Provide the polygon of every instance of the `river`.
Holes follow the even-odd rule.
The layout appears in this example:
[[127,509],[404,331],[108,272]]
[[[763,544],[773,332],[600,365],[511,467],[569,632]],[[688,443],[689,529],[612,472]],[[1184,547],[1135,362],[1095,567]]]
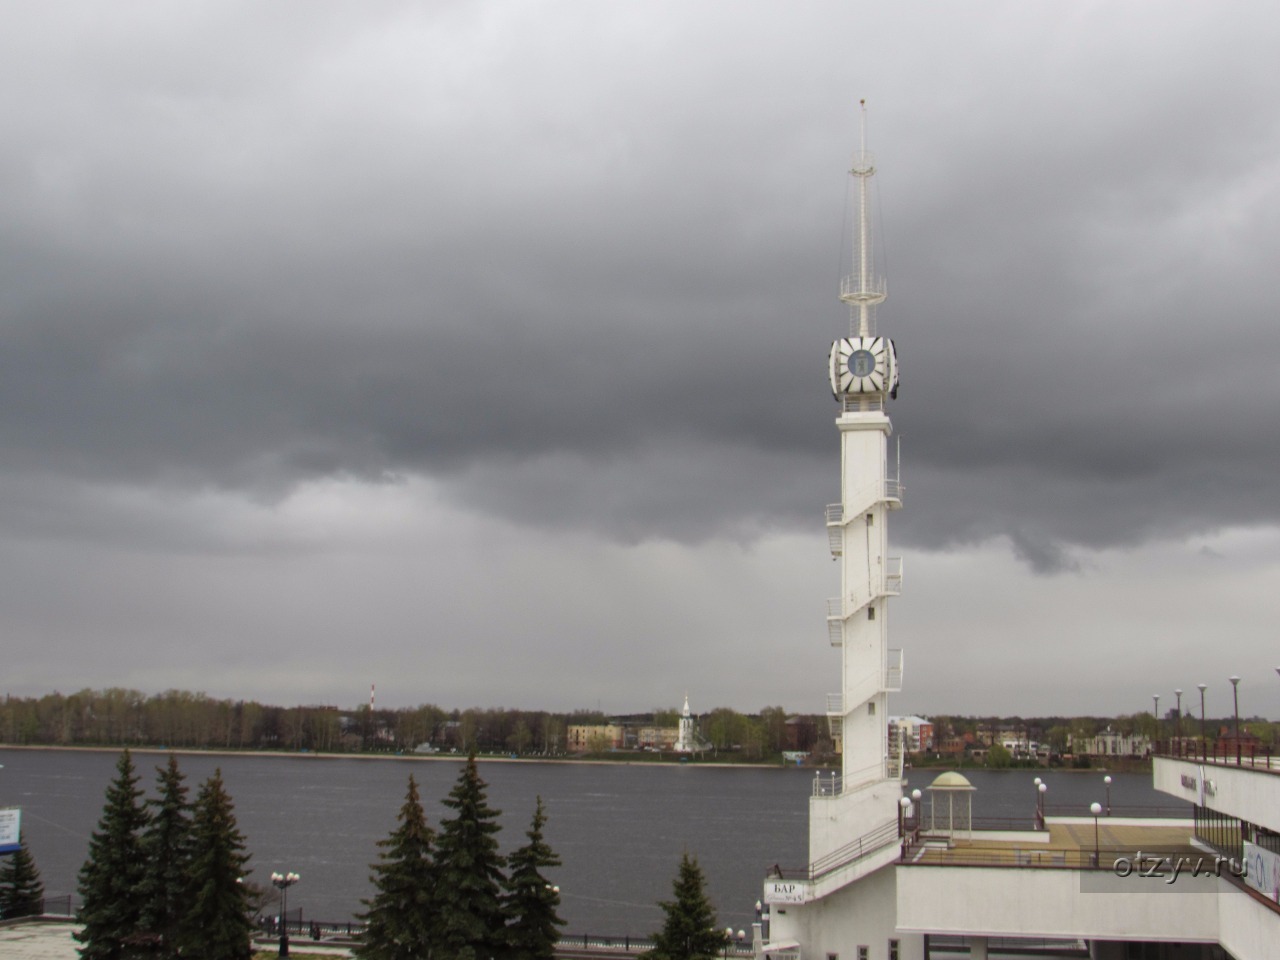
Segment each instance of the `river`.
[[[801,769],[662,764],[482,762],[490,805],[502,811],[501,843],[505,852],[523,843],[539,795],[548,814],[545,836],[564,864],[548,873],[560,889],[568,932],[645,936],[661,926],[660,900],[668,898],[682,851],[699,859],[721,924],[749,930],[764,875],[770,866],[799,867],[806,863],[808,801],[814,773]],[[360,899],[369,895],[369,864],[377,858],[377,843],[392,831],[411,772],[417,780],[430,822],[436,827],[447,809],[438,805],[456,781],[462,761],[449,759],[186,754],[178,758],[193,797],[199,783],[220,767],[259,883],[273,871],[295,871],[303,878],[289,893],[291,913],[299,906],[310,919],[345,920],[360,909]],[[50,897],[72,893],[119,756],[114,752],[0,749],[0,806],[22,806],[24,834]],[[1037,771],[965,771],[975,786],[974,815],[1031,818]],[[1048,784],[1051,809],[1105,801],[1101,773],[1038,771]],[[1115,806],[1169,804],[1171,799],[1152,791],[1149,774],[1115,774],[1110,795]],[[165,762],[164,754],[135,753],[135,762],[149,795],[154,795],[155,768]],[[910,771],[909,787],[926,787],[938,771]]]

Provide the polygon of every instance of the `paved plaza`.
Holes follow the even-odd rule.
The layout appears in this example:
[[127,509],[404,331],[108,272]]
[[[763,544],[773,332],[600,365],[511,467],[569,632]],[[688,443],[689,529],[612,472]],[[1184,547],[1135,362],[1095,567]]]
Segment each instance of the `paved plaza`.
[[[12,926],[0,926],[0,960],[79,960],[78,945],[72,935],[78,925],[69,922],[35,923],[23,923]],[[338,957],[350,956],[350,951],[344,947],[321,946],[293,941],[296,952],[310,954],[323,953]],[[257,944],[255,949],[273,949],[274,945]]]

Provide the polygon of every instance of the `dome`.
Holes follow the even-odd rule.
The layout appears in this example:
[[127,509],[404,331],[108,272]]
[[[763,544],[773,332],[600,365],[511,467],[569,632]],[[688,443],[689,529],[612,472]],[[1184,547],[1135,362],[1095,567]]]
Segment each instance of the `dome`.
[[957,790],[972,790],[976,789],[963,775],[955,771],[950,771],[940,774],[930,785],[928,789]]

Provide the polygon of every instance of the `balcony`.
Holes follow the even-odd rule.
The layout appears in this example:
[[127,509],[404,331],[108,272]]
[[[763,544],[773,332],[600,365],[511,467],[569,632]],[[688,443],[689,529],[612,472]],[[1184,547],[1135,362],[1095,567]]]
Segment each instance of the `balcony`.
[[827,613],[826,617],[830,645],[836,647],[841,646],[843,642],[843,623],[846,618],[843,602],[840,597],[827,599]]
[[883,591],[884,595],[897,596],[901,594],[903,578],[903,557],[886,557],[884,567],[884,582]]
[[887,651],[888,655],[886,665],[884,688],[886,692],[900,692],[902,687],[904,664],[903,650],[891,648]]

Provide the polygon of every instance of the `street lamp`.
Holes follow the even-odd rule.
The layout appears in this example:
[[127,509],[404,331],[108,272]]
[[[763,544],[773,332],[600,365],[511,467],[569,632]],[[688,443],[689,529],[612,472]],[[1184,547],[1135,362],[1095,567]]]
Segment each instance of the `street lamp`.
[[905,838],[906,832],[906,825],[907,811],[911,805],[911,799],[907,796],[902,796],[899,800],[899,834],[900,838]]
[[1106,815],[1111,816],[1112,811],[1110,797],[1110,787],[1112,782],[1112,778],[1109,774],[1104,777],[1104,783],[1106,791]]
[[287,903],[287,889],[300,880],[300,876],[292,871],[285,874],[273,872],[270,877],[272,884],[278,888],[281,892],[280,925],[280,935],[278,957],[289,957],[289,945],[286,925]]
[[1096,868],[1099,864],[1099,846],[1098,817],[1102,810],[1101,805],[1095,802],[1090,805],[1090,811],[1094,818],[1095,832],[1095,847],[1093,863]]
[[1177,698],[1176,723],[1175,730],[1175,736],[1181,741],[1181,698],[1183,691],[1179,688],[1174,691]]
[[1200,734],[1202,742],[1202,756],[1203,754],[1203,746],[1205,739],[1205,693],[1207,686],[1204,682],[1197,684],[1200,693],[1201,707],[1201,727]]
[[1237,756],[1239,753],[1239,721],[1238,698],[1238,684],[1240,681],[1240,677],[1234,675],[1228,679],[1233,687],[1234,719],[1234,730],[1237,752]]

